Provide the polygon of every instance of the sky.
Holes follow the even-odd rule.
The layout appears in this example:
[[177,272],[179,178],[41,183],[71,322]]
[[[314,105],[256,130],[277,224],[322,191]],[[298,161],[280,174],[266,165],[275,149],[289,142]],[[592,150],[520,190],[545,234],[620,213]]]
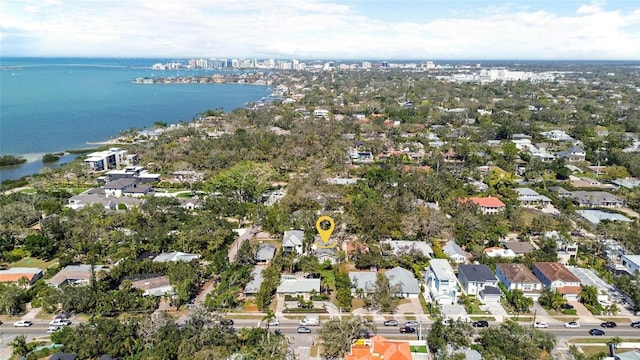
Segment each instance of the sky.
[[440,59],[569,60],[640,60],[640,0],[595,1],[561,0],[513,0],[509,2],[480,0],[168,0],[0,0],[0,56],[69,57],[232,58],[325,59],[436,60]]

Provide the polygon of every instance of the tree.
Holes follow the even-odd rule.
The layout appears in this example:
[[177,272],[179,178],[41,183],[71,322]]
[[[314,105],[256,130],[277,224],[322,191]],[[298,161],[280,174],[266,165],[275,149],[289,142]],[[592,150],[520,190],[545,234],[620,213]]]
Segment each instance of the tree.
[[522,359],[527,360],[536,360],[541,358],[542,351],[550,352],[555,347],[555,336],[551,334],[529,327],[524,327],[512,320],[507,320],[499,326],[491,327],[484,329],[480,332],[480,341],[482,348],[481,352],[484,358],[518,360]]
[[473,328],[470,323],[459,319],[455,321],[451,321],[448,325],[444,323],[442,318],[438,317],[432,326],[427,338],[428,343],[430,348],[433,353],[442,353],[449,344],[455,348],[461,348],[470,345],[473,332]]
[[598,302],[597,295],[598,297],[598,291],[596,287],[592,285],[583,285],[579,293],[580,298],[580,302],[584,304],[589,305],[593,307],[597,306]]
[[324,359],[338,359],[343,357],[350,349],[351,344],[365,332],[369,334],[377,331],[375,324],[370,320],[357,316],[332,319],[324,323],[320,331],[321,336],[323,340],[321,353]]
[[553,290],[549,287],[544,287],[538,300],[539,303],[544,307],[548,309],[553,309],[557,311],[561,306],[563,304],[567,302],[567,301],[557,289]]
[[398,284],[391,286],[388,278],[383,274],[377,274],[376,281],[371,291],[364,300],[364,303],[367,308],[379,310],[383,312],[394,312],[398,306],[399,300],[396,294],[400,293],[400,284]]
[[19,335],[15,337],[13,341],[8,344],[13,348],[13,354],[19,356],[24,356],[28,354],[29,350],[26,340],[26,336],[24,335]]
[[508,297],[508,302],[512,305],[516,312],[527,312],[533,304],[533,299],[526,297],[520,289],[513,289]]

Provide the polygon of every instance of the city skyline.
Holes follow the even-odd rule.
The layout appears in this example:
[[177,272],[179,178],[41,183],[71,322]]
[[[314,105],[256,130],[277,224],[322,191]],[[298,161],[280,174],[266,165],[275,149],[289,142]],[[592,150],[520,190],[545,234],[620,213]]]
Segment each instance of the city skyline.
[[218,1],[190,0],[171,3],[161,3],[144,0],[115,3],[100,1],[3,1],[3,11],[0,15],[0,53],[2,57],[14,56],[61,57],[67,56],[175,58],[242,57],[253,58],[360,59],[417,60],[421,59],[590,60],[638,60],[640,52],[640,3],[634,0],[600,2],[578,1],[521,1],[516,4],[497,1],[405,1],[392,2],[354,0],[312,1],[275,0],[271,1]]

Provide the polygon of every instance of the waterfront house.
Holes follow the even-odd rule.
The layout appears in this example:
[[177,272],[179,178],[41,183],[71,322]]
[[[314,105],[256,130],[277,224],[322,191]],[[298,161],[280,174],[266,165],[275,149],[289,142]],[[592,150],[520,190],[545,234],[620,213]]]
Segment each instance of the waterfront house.
[[118,148],[111,148],[107,150],[89,153],[84,161],[88,165],[90,169],[97,171],[101,171],[111,169],[115,169],[120,167],[120,165],[125,163],[127,158],[128,151]]

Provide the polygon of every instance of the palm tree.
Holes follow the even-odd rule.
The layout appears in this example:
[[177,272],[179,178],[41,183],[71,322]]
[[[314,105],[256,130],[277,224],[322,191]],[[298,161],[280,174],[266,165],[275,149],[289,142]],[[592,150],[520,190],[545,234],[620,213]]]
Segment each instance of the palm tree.
[[266,310],[266,314],[262,319],[262,321],[266,322],[267,326],[267,332],[269,332],[270,324],[272,321],[276,319],[275,313],[270,309],[268,309]]

